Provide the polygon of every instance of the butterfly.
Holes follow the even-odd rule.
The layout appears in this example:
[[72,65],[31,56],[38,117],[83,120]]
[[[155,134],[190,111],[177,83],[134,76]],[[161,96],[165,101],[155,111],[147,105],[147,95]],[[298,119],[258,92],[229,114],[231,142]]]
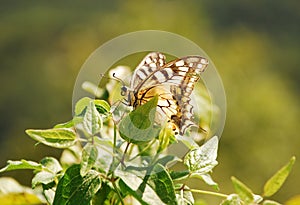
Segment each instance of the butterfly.
[[166,63],[166,58],[162,53],[156,52],[152,52],[147,55],[136,68],[132,76],[130,83],[130,87],[123,85],[121,88],[121,95],[124,96],[129,106],[131,106],[135,109],[139,106],[144,104],[157,94],[158,96],[158,102],[157,106],[160,116],[166,118],[169,123],[171,123],[174,133],[177,134],[183,135],[190,126],[194,125],[192,120],[193,114],[193,107],[190,102],[190,97],[194,87],[194,84],[199,80],[201,72],[204,72],[208,65],[208,61],[206,58],[198,56],[188,56],[176,59]]

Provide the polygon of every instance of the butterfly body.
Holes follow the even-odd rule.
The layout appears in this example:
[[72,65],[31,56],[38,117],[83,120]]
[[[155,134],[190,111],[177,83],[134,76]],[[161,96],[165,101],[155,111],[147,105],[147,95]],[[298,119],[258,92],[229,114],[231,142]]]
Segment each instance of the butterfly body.
[[167,63],[165,61],[165,57],[162,53],[154,52],[148,54],[136,68],[132,77],[130,87],[123,86],[121,89],[121,94],[125,96],[129,106],[135,108],[146,103],[154,96],[158,94],[158,102],[157,106],[160,120],[167,119],[167,121],[171,123],[174,130],[178,130],[179,134],[184,134],[187,128],[194,124],[191,120],[192,118],[192,111],[193,107],[190,103],[190,96],[193,90],[195,83],[200,79],[200,74],[204,71],[208,64],[208,60],[199,56],[189,56],[177,59]]

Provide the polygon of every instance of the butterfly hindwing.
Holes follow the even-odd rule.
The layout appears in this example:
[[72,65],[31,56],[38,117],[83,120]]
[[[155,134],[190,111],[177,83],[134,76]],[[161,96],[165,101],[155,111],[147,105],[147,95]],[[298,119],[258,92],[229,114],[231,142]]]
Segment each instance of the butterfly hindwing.
[[193,117],[193,106],[190,102],[190,96],[183,92],[185,91],[180,87],[175,86],[171,86],[171,90],[170,90],[176,101],[178,106],[178,114],[173,116],[171,116],[171,118],[173,122],[179,129],[179,133],[181,134],[185,133],[186,129],[194,125],[195,127],[195,123],[191,120]]

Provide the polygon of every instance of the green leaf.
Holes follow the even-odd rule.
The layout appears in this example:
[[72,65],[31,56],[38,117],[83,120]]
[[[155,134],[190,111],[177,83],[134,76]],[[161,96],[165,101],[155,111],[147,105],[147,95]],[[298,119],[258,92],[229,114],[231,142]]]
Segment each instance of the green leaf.
[[164,166],[165,166],[169,163],[175,162],[176,161],[180,161],[178,160],[180,159],[175,156],[171,155],[167,155],[165,156],[164,156],[158,159],[155,163],[160,164]]
[[80,172],[81,176],[83,176],[88,172],[91,170],[95,163],[98,157],[98,150],[95,146],[95,145],[88,143],[88,145],[87,143],[83,149],[82,153],[81,168]]
[[73,120],[74,127],[77,127],[75,126],[83,122],[83,116],[74,116],[72,122]]
[[42,170],[42,165],[36,162],[24,160],[18,161],[7,160],[8,165],[0,170],[0,172],[10,171],[12,170],[27,169],[31,169],[39,171]]
[[157,152],[159,153],[166,149],[170,143],[170,140],[173,140],[174,136],[174,133],[172,129],[167,125],[168,126],[166,126],[162,129],[161,130],[159,134],[158,141],[159,139],[159,147]]
[[[119,162],[115,160],[114,162],[112,154],[107,152],[107,150],[103,149],[99,149],[99,156],[95,164],[95,169],[100,172],[103,173],[107,174],[112,170],[113,170],[112,166],[117,166],[120,164],[118,164]],[[113,163],[115,164],[112,164]]]
[[40,200],[38,196],[34,194],[32,190],[19,184],[17,181],[12,178],[5,177],[1,177],[3,178],[0,178],[0,197],[1,205],[39,205],[46,204]]
[[44,171],[40,171],[42,172],[38,172],[32,179],[32,188],[34,188],[38,185],[41,184],[45,184],[45,185],[49,184],[54,181],[54,180],[56,176],[56,175],[50,172]]
[[240,181],[234,177],[231,177],[232,182],[234,186],[236,192],[239,196],[244,202],[249,203],[254,201],[254,195],[250,188],[249,188],[244,184]]
[[195,142],[194,138],[189,136],[183,135],[184,136],[179,135],[177,137],[176,135],[176,140],[177,140],[181,142],[190,150],[192,150],[196,148],[199,148],[199,145]]
[[94,137],[93,140],[94,138],[94,143],[98,146],[102,146],[108,148],[114,148],[114,145],[111,139],[112,138],[106,138]]
[[51,171],[53,173],[57,173],[63,170],[62,169],[62,168],[60,164],[57,159],[56,159],[52,157],[47,157],[43,158],[40,162],[43,166],[43,167],[47,168],[47,170]]
[[192,173],[205,174],[212,171],[212,170],[218,163],[216,160],[217,156],[218,144],[218,138],[216,135],[200,147],[192,150],[186,155],[184,159],[184,163]]
[[278,171],[268,180],[264,186],[264,191],[263,196],[268,197],[269,197],[276,193],[281,187],[290,173],[291,170],[295,162],[296,158],[294,157],[292,157],[289,162]]
[[42,184],[47,185],[55,181],[58,172],[62,171],[62,168],[59,163],[55,158],[49,157],[47,157],[41,160],[41,164],[43,165],[43,170],[37,173],[36,174],[33,178],[32,181],[32,186],[34,189],[37,185]]
[[229,195],[226,199],[227,200],[222,201],[220,205],[240,205],[244,204],[241,200],[237,194],[233,194]]
[[[176,198],[178,205],[194,205],[195,201],[194,203],[194,198],[191,191],[184,191],[182,190],[176,193]],[[189,189],[189,187],[187,186],[184,187],[187,189]]]
[[83,119],[82,125],[84,130],[89,136],[93,136],[98,133],[99,133],[102,127],[102,118],[98,111],[97,110],[94,103],[91,101],[87,107]]
[[66,205],[64,204],[73,205],[85,205],[90,204],[93,197],[101,187],[101,180],[98,172],[91,170],[83,177],[80,174],[80,165],[74,165],[68,168],[66,172],[59,182],[57,188],[54,200],[53,205]]
[[[48,203],[47,205],[49,204],[53,204],[55,193],[55,189],[52,188],[55,186],[51,187],[50,187],[46,185],[42,185],[43,189],[43,194]],[[56,184],[55,185],[56,187]]]
[[71,120],[69,121],[64,123],[60,123],[54,126],[54,128],[70,128],[74,126],[74,124],[73,120]]
[[107,203],[107,202],[110,203],[111,196],[114,192],[111,188],[110,186],[105,183],[102,183],[101,189],[99,189],[97,193],[94,196],[92,200],[92,205],[103,205]]
[[85,97],[83,98],[82,98],[76,103],[75,108],[75,115],[78,116],[83,114],[83,112],[90,103],[92,100],[91,98]]
[[169,173],[173,181],[174,180],[179,180],[184,179],[188,177],[190,172],[188,171],[190,170],[185,170],[183,171],[172,171]]
[[26,130],[26,133],[33,139],[48,146],[58,148],[67,148],[73,145],[76,141],[76,134],[73,129],[67,128],[55,128],[51,129],[39,130],[30,129]]
[[107,101],[103,100],[97,100],[99,99],[95,100],[94,99],[94,103],[97,110],[100,114],[105,114],[109,112],[110,110],[110,106]]
[[131,195],[135,198],[143,205],[153,205],[151,204],[160,205],[164,205],[164,204],[158,196],[156,192],[147,184],[146,185],[144,191],[139,190],[140,184],[144,183],[142,179],[135,175],[128,172],[119,172],[121,171],[115,173],[120,177],[119,184],[120,190],[123,195]]
[[154,167],[150,178],[153,183],[152,187],[163,202],[167,204],[172,204],[176,205],[177,203],[176,198],[173,181],[172,180],[169,174],[163,166],[159,164],[156,164]]
[[191,176],[191,178],[198,178],[202,180],[208,185],[213,187],[214,189],[219,190],[219,188],[218,184],[214,181],[213,180],[209,174],[202,174],[196,173],[192,173]]
[[[130,195],[137,199],[141,204],[142,205],[150,205],[150,203],[147,203],[147,202],[143,200],[142,195],[142,193],[140,192],[138,192],[131,188],[129,184],[128,186],[121,178],[119,181],[119,186],[122,194],[126,196],[126,195]],[[154,200],[153,202],[155,202]]]
[[281,205],[281,204],[275,201],[269,200],[265,200],[262,205]]
[[110,110],[110,106],[107,101],[103,100],[96,99],[96,100],[87,97],[83,97],[85,98],[82,98],[76,103],[75,108],[75,115],[77,116],[84,115],[84,111],[85,112],[87,107],[89,106],[91,102],[93,102],[97,110],[100,114],[105,114],[109,112]]
[[154,121],[156,112],[156,108],[158,100],[158,99],[157,95],[149,101],[143,105],[138,107],[123,119],[120,123],[119,129],[121,137],[128,142],[136,144],[148,142],[159,135],[160,127],[155,127],[154,125]]
[[155,96],[149,101],[143,105],[138,107],[132,112],[129,115],[132,122],[135,127],[139,129],[146,129],[150,127],[153,123],[155,115],[157,103],[158,101],[158,96]]
[[[112,167],[111,168],[113,161],[113,155],[115,158],[117,154],[118,156],[117,150],[119,149],[116,149],[116,153],[114,153],[113,148],[114,146],[111,139],[105,139],[97,137],[94,137],[94,143],[98,150],[98,156],[94,166],[96,169],[98,171],[102,173],[108,173]],[[119,162],[116,159],[115,161],[117,167],[118,165]],[[121,159],[122,151],[119,156]]]

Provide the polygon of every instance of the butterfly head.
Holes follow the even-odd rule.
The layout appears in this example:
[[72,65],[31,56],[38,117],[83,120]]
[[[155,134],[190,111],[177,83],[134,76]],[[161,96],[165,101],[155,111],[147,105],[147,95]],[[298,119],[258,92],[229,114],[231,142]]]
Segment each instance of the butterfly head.
[[133,99],[135,99],[134,92],[130,89],[124,85],[121,87],[121,95],[126,97],[125,98],[125,100],[129,103],[127,104],[132,106],[135,100]]
[[133,105],[132,104],[134,97],[134,92],[129,88],[125,85],[124,81],[123,81],[119,78],[115,76],[115,74],[114,72],[112,76],[118,81],[122,84],[121,91],[120,95],[121,94],[123,96],[128,97],[124,99],[129,103],[129,105]]
[[121,94],[122,96],[126,96],[128,92],[128,88],[127,87],[123,85],[121,88]]

